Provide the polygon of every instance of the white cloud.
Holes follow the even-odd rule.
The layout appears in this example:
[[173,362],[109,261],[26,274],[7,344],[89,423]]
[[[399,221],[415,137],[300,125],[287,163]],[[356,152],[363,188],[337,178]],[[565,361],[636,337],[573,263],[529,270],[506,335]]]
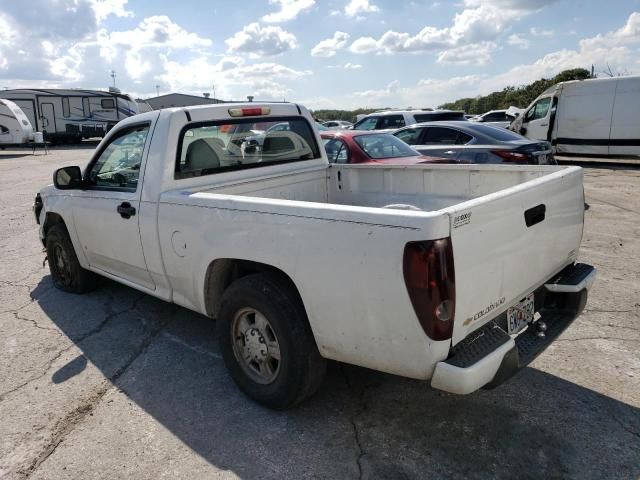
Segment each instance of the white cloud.
[[321,41],[316,45],[315,45],[311,51],[311,56],[328,57],[336,56],[337,51],[343,49],[346,45],[350,37],[350,35],[344,32],[336,31],[332,37]]
[[[556,0],[535,0],[527,2],[518,0],[466,0],[462,11],[456,13],[450,26],[440,28],[427,25],[415,35],[405,32],[388,31],[378,38],[368,36],[356,38],[348,49],[354,53],[365,54],[369,53],[384,54],[429,52],[438,52],[438,57],[440,62],[485,64],[491,59],[486,57],[493,50],[492,46],[502,34],[510,28],[514,22]],[[466,46],[481,55],[481,59],[473,60],[470,53],[463,51]],[[465,61],[456,61],[463,56],[467,57]]]
[[208,90],[214,84],[217,98],[232,99],[243,99],[248,95],[254,95],[259,99],[281,99],[292,94],[294,90],[286,84],[290,82],[296,82],[308,76],[313,72],[296,70],[276,63],[268,62],[252,64],[246,64],[240,57],[225,57],[216,63],[210,63],[206,57],[199,57],[186,63],[175,61],[166,62],[165,72],[160,78],[162,82],[168,86],[169,90],[187,92],[199,92]]
[[530,41],[521,35],[519,34],[513,34],[508,37],[507,42],[508,44],[519,48],[524,50],[529,48],[530,44]]
[[379,7],[375,5],[370,3],[369,0],[350,0],[348,4],[344,7],[344,12],[347,16],[354,17],[367,13],[374,13],[380,11]]
[[539,10],[547,6],[558,2],[560,0],[464,0],[465,6],[471,7],[475,7],[483,5],[488,5],[499,8],[503,8],[511,10],[516,10],[530,12]]
[[445,63],[467,65],[474,65],[478,66],[490,63],[492,52],[497,48],[497,44],[494,42],[482,42],[477,44],[464,46],[442,51],[438,54],[437,61],[439,63]]
[[125,9],[128,0],[92,0],[93,7],[98,23],[104,21],[110,14],[118,17],[132,17],[134,16],[133,12]]
[[326,68],[335,69],[354,70],[361,69],[363,65],[359,64],[355,64],[348,62],[349,63],[334,65],[330,65]]
[[315,0],[269,0],[269,4],[275,4],[279,6],[279,10],[276,12],[268,14],[262,17],[262,21],[269,23],[279,23],[289,21],[294,19],[302,12],[311,8],[315,4]]
[[240,31],[236,33],[225,41],[229,48],[229,53],[247,53],[251,58],[270,57],[279,55],[289,50],[297,47],[297,41],[295,36],[291,33],[276,26],[261,26],[256,21],[246,26]]
[[531,28],[530,29],[530,33],[532,36],[543,37],[549,37],[553,36],[554,32],[551,30],[541,30],[534,27],[533,27]]

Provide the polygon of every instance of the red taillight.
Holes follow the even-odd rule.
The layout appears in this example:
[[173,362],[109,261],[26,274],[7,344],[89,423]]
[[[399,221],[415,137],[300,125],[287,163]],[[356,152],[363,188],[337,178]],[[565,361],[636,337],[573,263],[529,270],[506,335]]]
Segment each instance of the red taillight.
[[455,307],[455,281],[452,246],[449,237],[440,240],[413,242],[407,243],[404,250],[403,265],[403,270],[406,287],[415,312],[424,331],[433,340],[446,340],[451,338],[453,330]]
[[270,114],[270,107],[253,107],[251,108],[232,108],[228,109],[228,114],[232,117],[257,116],[268,115]]
[[505,162],[514,163],[532,163],[532,157],[527,153],[517,152],[505,150],[495,150],[490,152],[502,158]]

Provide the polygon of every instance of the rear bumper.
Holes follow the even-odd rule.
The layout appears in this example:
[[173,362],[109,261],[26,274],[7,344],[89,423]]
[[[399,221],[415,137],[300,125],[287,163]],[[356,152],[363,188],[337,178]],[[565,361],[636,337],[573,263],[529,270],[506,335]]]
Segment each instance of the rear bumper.
[[[595,277],[595,268],[584,264],[578,264],[568,267],[535,292],[535,303],[542,306],[538,311],[540,317],[523,332],[513,337],[506,333],[506,314],[501,315],[470,335],[453,347],[447,360],[437,363],[431,382],[434,388],[457,394],[468,394],[480,388],[494,388],[508,379],[531,362],[540,354],[580,315],[586,304],[589,289]],[[547,326],[543,336],[539,335],[542,322]]]

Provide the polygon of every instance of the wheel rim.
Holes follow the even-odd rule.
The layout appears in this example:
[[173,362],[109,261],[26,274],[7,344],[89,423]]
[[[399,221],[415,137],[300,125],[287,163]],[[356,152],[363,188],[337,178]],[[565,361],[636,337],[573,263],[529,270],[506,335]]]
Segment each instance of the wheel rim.
[[273,382],[277,377],[280,367],[280,345],[273,329],[266,317],[258,311],[252,308],[242,308],[235,314],[231,328],[233,349],[236,359],[246,374],[254,381],[261,384],[268,384]]
[[57,280],[60,284],[67,286],[71,284],[71,274],[70,263],[67,257],[66,253],[64,249],[61,244],[56,244],[53,250],[53,254],[52,265],[56,274]]

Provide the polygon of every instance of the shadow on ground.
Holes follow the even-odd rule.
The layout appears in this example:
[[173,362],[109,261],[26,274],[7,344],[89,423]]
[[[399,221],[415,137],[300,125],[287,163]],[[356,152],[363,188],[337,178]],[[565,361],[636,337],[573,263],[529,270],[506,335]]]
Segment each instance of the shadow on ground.
[[[63,389],[65,380],[81,373],[88,359],[130,399],[210,464],[248,479],[281,478],[574,478],[578,479],[637,478],[640,473],[640,410],[531,367],[497,389],[462,397],[431,390],[428,384],[334,363],[330,367],[324,385],[315,397],[290,412],[274,412],[261,408],[240,394],[225,372],[214,338],[214,321],[110,282],[97,292],[83,296],[69,295],[52,288],[49,276],[44,278],[31,294],[59,329],[72,339],[84,354],[54,373],[52,381]],[[106,310],[87,307],[87,302],[106,306]]]

